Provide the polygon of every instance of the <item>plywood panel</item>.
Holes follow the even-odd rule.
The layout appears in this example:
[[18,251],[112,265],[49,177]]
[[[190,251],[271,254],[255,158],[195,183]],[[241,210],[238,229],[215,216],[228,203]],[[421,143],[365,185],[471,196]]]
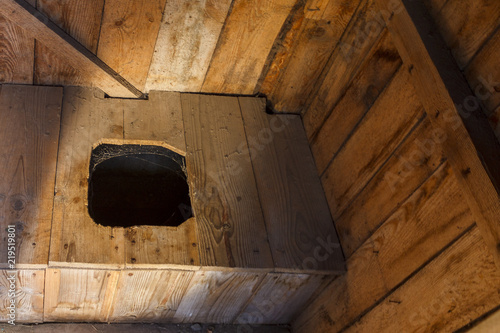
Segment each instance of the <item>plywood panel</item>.
[[362,318],[345,332],[372,332],[381,330],[398,331],[410,328],[415,331],[423,332],[444,331],[453,331],[460,328],[481,315],[497,306],[500,302],[498,287],[500,283],[500,275],[492,257],[478,230],[474,228],[451,247],[402,286],[389,296],[379,305]]
[[[15,225],[16,231],[16,261],[17,267],[47,265],[52,214],[54,181],[56,169],[57,149],[59,138],[60,119],[62,98],[62,88],[3,85],[0,91],[0,131],[2,137],[0,143],[0,238],[6,241],[8,225]],[[3,245],[0,249],[1,262],[4,267],[7,262],[7,247]]]
[[186,158],[188,177],[191,190],[191,202],[196,220],[201,266],[243,267],[264,268],[273,266],[265,225],[256,186],[239,106],[237,97],[230,97],[187,94],[181,96],[186,137],[187,154]]
[[295,47],[289,51],[289,60],[286,68],[273,87],[273,91],[263,91],[274,103],[274,109],[284,112],[300,113],[305,106],[325,65],[336,46],[359,3],[358,1],[329,0],[318,4],[306,4],[306,11],[317,8],[314,19],[305,18],[300,30],[296,36]]
[[10,306],[10,285],[13,277],[16,285],[16,317],[15,322],[39,323],[43,321],[43,316],[44,286],[45,270],[17,270],[13,271],[5,270],[0,270],[0,299],[2,300],[0,312],[0,321],[5,323],[9,320],[7,307]]
[[61,143],[59,147],[58,163],[54,204],[54,215],[52,227],[50,263],[60,265],[81,265],[89,264],[93,267],[100,265],[108,267],[124,267],[124,249],[123,230],[97,225],[90,217],[87,206],[89,166],[93,145],[102,139],[123,139],[123,109],[117,108],[111,103],[101,103],[102,95],[98,97],[94,96],[97,92],[91,89],[67,87],[65,91],[61,131]]
[[328,117],[318,130],[317,134],[311,138],[311,146],[319,173],[322,174],[330,162],[335,156],[363,117],[370,108],[401,65],[401,60],[395,47],[393,44],[387,31],[385,31],[378,43],[372,50],[363,64],[359,72],[352,80],[345,93],[340,100],[331,111]]
[[420,122],[425,112],[415,94],[407,67],[401,68],[364,118],[356,130],[322,176],[322,181],[334,220],[338,217],[346,207],[390,156],[393,151],[416,124]]
[[276,269],[285,271],[294,270],[343,271],[343,257],[328,207],[317,173],[300,117],[295,115],[273,116],[265,114],[265,99],[239,98],[242,110],[252,163],[254,167],[256,180]]
[[216,323],[232,323],[251,297],[264,275],[256,273],[221,271],[197,271],[190,282],[188,289],[181,302],[174,317],[174,322],[186,322],[191,323],[195,322]]
[[156,270],[125,270],[120,273],[120,277],[113,302],[113,306],[110,313],[109,321],[132,322],[138,321],[143,322],[167,322],[173,319],[190,282],[194,272],[190,271]]
[[315,293],[319,291],[329,283],[335,277],[331,276],[299,274],[281,274],[271,273],[267,275],[259,286],[251,300],[242,313],[236,318],[236,323],[245,324],[261,324],[265,323],[274,324],[288,324],[294,319],[294,315],[303,308]]
[[[71,0],[67,1],[49,0],[37,0],[37,9],[60,27],[93,53],[96,53],[104,3],[104,0],[95,0],[85,1]],[[75,85],[92,86],[92,78],[86,73],[82,72],[68,64],[63,54],[59,54],[47,48],[41,43],[37,42],[36,47],[35,70],[34,76],[36,84],[47,85]]]
[[125,0],[107,0],[105,3],[97,55],[103,61],[140,90],[144,89],[161,22],[166,0],[151,0],[145,1]]
[[146,91],[157,90],[199,92],[200,91],[214,51],[231,2],[227,0],[221,1],[210,0],[184,1],[177,0],[167,2],[147,80]]
[[118,271],[99,270],[87,269],[46,269],[45,294],[44,321],[57,321],[61,322],[84,321],[107,321],[110,309],[113,303],[113,299],[119,275]]
[[354,18],[348,25],[337,47],[331,56],[326,66],[324,78],[320,78],[322,81],[321,85],[311,94],[311,99],[308,103],[309,107],[305,110],[303,119],[306,132],[309,138],[313,137],[332,109],[346,90],[352,79],[360,69],[360,65],[365,59],[371,49],[376,43],[382,32],[385,25],[378,16],[379,12],[375,9],[374,0],[363,0],[353,16]]
[[291,0],[236,0],[226,21],[204,82],[202,88],[203,92],[238,94],[253,94],[262,70],[273,43],[290,11],[295,2]]

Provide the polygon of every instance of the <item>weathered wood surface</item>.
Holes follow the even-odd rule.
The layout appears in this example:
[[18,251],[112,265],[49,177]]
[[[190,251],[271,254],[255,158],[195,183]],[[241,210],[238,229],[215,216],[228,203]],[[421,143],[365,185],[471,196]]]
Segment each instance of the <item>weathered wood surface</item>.
[[411,84],[408,69],[405,65],[398,72],[362,120],[356,130],[342,148],[323,174],[321,178],[334,220],[339,216],[348,205],[374,175],[404,138],[409,134],[413,127],[421,121],[424,111]]
[[[388,27],[404,62],[412,65],[411,78],[420,100],[429,114],[429,118],[435,127],[442,130],[447,139],[443,143],[444,150],[464,192],[466,199],[499,267],[500,267],[500,225],[497,220],[500,215],[500,145],[479,105],[472,107],[467,103],[473,94],[463,75],[449,53],[443,48],[444,42],[437,36],[430,36],[427,30],[432,27],[431,20],[422,3],[405,0],[399,2],[398,13],[391,16],[388,20]],[[380,7],[388,6],[386,0],[378,0]]]
[[0,297],[1,301],[0,316],[0,322],[4,323],[11,319],[7,317],[8,313],[7,307],[11,305],[9,296],[10,280],[6,280],[15,276],[16,290],[16,322],[19,323],[25,322],[30,323],[36,323],[43,322],[44,302],[44,282],[45,270],[23,270],[25,269],[12,272],[8,270],[0,270]]
[[257,190],[241,113],[237,97],[231,97],[185,94],[181,96],[187,149],[186,160],[192,207],[197,223],[198,244],[200,255],[201,266],[212,266],[254,268],[273,267],[273,263],[266,228]]
[[231,2],[230,0],[217,1],[211,0],[183,1],[178,0],[174,1],[167,1],[150,68],[145,91],[156,90],[200,92],[223,25],[227,15]]
[[99,58],[140,90],[144,90],[153,52],[162,20],[163,11],[165,6],[166,0],[149,0],[145,1],[127,0],[106,0],[105,2],[97,54]]
[[125,270],[120,272],[120,276],[113,301],[108,321],[113,322],[172,322],[181,301],[195,272],[187,271],[161,270]]
[[[67,1],[45,0],[37,0],[37,9],[62,29],[90,51],[95,54],[97,50],[98,41],[101,24],[104,0],[95,0],[85,1],[71,0]],[[58,85],[73,85],[92,86],[92,76],[68,64],[65,55],[54,51],[46,47],[41,43],[37,41],[36,46],[35,68],[34,75],[35,84]]]
[[308,271],[343,271],[344,267],[342,254],[335,229],[314,163],[300,117],[296,115],[270,116],[265,113],[265,99],[239,97],[239,101],[241,106],[252,164],[255,171],[255,175],[270,244],[276,269],[282,271]]
[[142,97],[142,93],[119,75],[91,52],[33,7],[23,0],[4,0],[0,9],[0,14],[25,29],[27,33],[35,38],[50,49],[66,55],[66,59],[71,66],[85,72],[93,78],[93,83],[112,96],[121,97]]
[[[8,225],[15,225],[16,233],[16,261],[17,267],[27,267],[46,266],[48,259],[53,200],[53,193],[59,136],[62,95],[62,88],[3,85],[0,89],[0,214],[0,238],[6,241]],[[7,263],[7,246],[1,246],[0,251],[0,263],[4,268]]]
[[295,35],[294,46],[287,50],[287,58],[278,60],[284,68],[280,71],[281,75],[272,83],[268,82],[263,87],[272,87],[270,91],[262,90],[271,101],[275,101],[274,108],[280,112],[299,113],[303,110],[328,59],[335,48],[359,3],[358,1],[349,1],[331,0],[329,1],[308,1],[302,10],[307,12],[313,10],[315,16],[302,14],[306,16],[302,21],[298,32],[290,32]]
[[345,332],[372,332],[384,330],[391,331],[409,330],[422,332],[454,331],[469,323],[500,304],[500,296],[497,289],[500,284],[500,274],[488,246],[484,241],[478,228],[474,228],[402,286],[392,293],[381,303],[352,326]]
[[345,93],[333,109],[310,142],[319,174],[323,173],[328,165],[348,139],[350,135],[390,81],[401,64],[401,60],[393,44],[387,31],[386,31],[367,57],[358,73],[353,79],[349,85]]
[[107,322],[110,309],[113,304],[114,295],[119,277],[119,271],[86,269],[56,269],[48,268],[46,271],[45,288],[44,321],[71,322],[85,321],[90,322]]
[[234,94],[253,94],[268,55],[277,36],[295,1],[291,0],[236,0],[233,4],[229,15],[226,20],[202,87],[203,92]]
[[466,331],[468,333],[492,333],[496,331],[500,325],[500,311],[496,310],[496,311],[485,318],[481,320],[475,325],[471,328]]

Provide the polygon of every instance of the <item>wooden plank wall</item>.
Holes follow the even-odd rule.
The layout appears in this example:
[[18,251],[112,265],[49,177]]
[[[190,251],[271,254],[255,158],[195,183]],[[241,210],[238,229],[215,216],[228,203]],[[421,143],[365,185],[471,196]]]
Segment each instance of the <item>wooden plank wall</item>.
[[[293,323],[294,331],[335,332],[415,331],[422,332],[467,330],[467,325],[480,323],[482,317],[497,309],[500,303],[497,291],[500,274],[481,236],[455,177],[441,147],[444,137],[442,132],[433,128],[414,90],[408,74],[411,68],[402,62],[387,30],[382,30],[372,43],[368,39],[350,54],[347,79],[340,66],[328,72],[304,115],[304,123],[347,262],[347,273],[333,281]],[[498,93],[495,89],[499,78],[493,54],[497,48],[499,19],[498,2],[492,1],[427,1],[428,6],[459,65],[490,118],[491,124],[495,126]],[[376,15],[364,19],[360,26],[380,22]],[[348,27],[343,38],[360,33],[353,25]]]

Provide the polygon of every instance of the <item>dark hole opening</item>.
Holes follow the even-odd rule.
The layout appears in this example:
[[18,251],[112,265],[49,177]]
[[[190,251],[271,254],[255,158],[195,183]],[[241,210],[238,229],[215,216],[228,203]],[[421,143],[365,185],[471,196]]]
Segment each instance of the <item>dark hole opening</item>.
[[96,147],[92,152],[90,164],[88,200],[89,213],[95,222],[104,226],[119,227],[126,227],[144,225],[167,226],[177,226],[191,217],[192,213],[186,174],[184,157],[165,148],[157,146],[123,145],[102,144]]

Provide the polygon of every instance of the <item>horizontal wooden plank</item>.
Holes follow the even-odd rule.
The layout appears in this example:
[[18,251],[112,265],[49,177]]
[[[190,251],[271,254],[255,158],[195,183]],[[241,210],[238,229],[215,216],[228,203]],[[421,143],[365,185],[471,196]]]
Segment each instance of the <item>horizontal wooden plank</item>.
[[275,268],[282,271],[344,271],[343,257],[335,229],[314,163],[300,117],[296,115],[269,115],[265,113],[265,100],[247,97],[239,97],[249,148],[250,156],[255,173],[259,195],[264,215]]
[[202,87],[203,92],[234,94],[253,94],[266,60],[274,41],[277,36],[295,1],[291,0],[235,0],[222,32]]
[[348,138],[359,122],[370,108],[401,65],[401,60],[393,44],[387,31],[385,31],[382,36],[377,45],[374,46],[367,58],[364,62],[358,74],[353,78],[344,95],[335,106],[328,117],[321,126],[317,133],[311,140],[311,146],[319,174],[323,173],[330,162],[338,152],[342,145]]
[[119,97],[143,97],[142,93],[119,75],[97,57],[37,10],[33,7],[23,0],[4,0],[0,9],[0,13],[11,21],[25,29],[27,33],[31,35],[47,47],[52,50],[66,55],[66,59],[71,66],[85,72],[93,77],[93,84],[112,96]]
[[[52,218],[53,194],[59,136],[63,88],[8,85],[3,85],[0,89],[0,213],[0,238],[7,242],[7,228],[10,224],[15,226],[16,252],[16,261],[17,267],[29,267],[46,266],[48,262],[51,222]],[[3,267],[7,267],[7,246],[1,246],[0,251],[0,262]]]
[[229,9],[231,0],[216,1],[206,0],[185,2],[187,1],[175,0],[177,1],[167,1],[154,52],[147,80],[145,91],[154,90],[181,91],[196,92],[200,91],[219,37],[220,33]]
[[460,328],[500,304],[500,296],[497,289],[500,284],[500,274],[495,264],[493,256],[489,254],[488,245],[484,242],[478,229],[474,228],[437,258],[389,296],[379,305],[363,317],[345,332],[371,332],[383,330],[393,331],[410,330],[422,332],[445,331],[449,332]]

